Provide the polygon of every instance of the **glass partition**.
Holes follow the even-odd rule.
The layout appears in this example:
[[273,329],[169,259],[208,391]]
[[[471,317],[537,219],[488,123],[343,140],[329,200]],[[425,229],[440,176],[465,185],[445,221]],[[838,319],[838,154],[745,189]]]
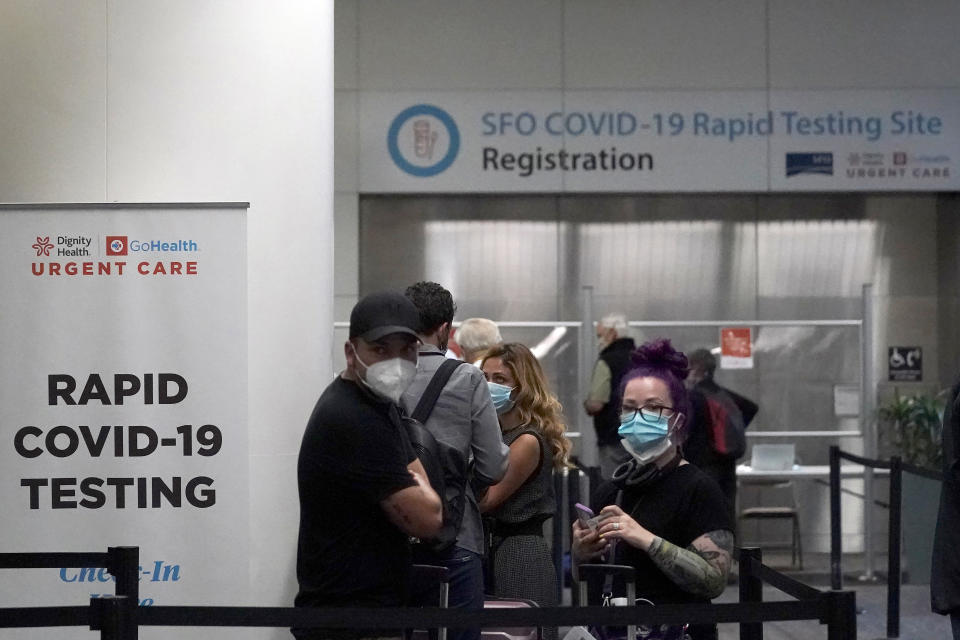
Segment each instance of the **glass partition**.
[[[665,336],[682,352],[704,347],[719,354],[719,333],[722,326],[751,326],[754,367],[747,369],[716,369],[716,382],[756,401],[761,408],[747,431],[751,441],[779,434],[796,440],[799,459],[805,464],[826,464],[826,450],[820,437],[803,437],[802,432],[859,436],[859,417],[856,412],[859,403],[861,368],[860,322],[851,320],[834,321],[718,322],[630,322],[630,333],[638,343]],[[588,377],[595,361],[581,362],[582,323],[553,321],[536,322],[500,321],[498,325],[505,341],[526,344],[538,356],[551,388],[563,405],[575,453],[582,454],[593,446],[592,420],[583,412],[582,403],[586,390],[581,388],[582,373]],[[347,339],[348,323],[336,323],[333,360],[336,374],[345,364],[342,345]],[[592,328],[586,335],[592,346],[594,333]],[[591,451],[584,457],[588,462],[594,458]],[[597,353],[591,346],[586,352]]]

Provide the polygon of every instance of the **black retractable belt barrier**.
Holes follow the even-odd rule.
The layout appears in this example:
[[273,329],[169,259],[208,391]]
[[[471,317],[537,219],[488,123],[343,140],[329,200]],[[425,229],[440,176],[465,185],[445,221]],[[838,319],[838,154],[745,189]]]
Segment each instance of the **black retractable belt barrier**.
[[[842,557],[841,524],[841,503],[840,499],[841,489],[840,460],[845,459],[866,467],[892,470],[893,466],[892,461],[874,460],[865,458],[842,451],[838,446],[834,445],[830,447],[830,522],[831,544],[831,587],[835,590],[842,589]],[[889,529],[892,533],[895,526],[898,538],[900,522],[891,517],[889,523]],[[892,499],[893,483],[891,479],[891,502],[887,504],[892,509]],[[865,509],[870,509],[873,505],[865,505]]]
[[60,553],[0,553],[0,569],[13,568],[58,568],[62,567],[79,568],[107,568],[109,561],[109,553],[84,553],[62,552]]
[[90,608],[88,604],[83,606],[57,607],[12,607],[0,608],[0,629],[9,628],[29,628],[75,626],[88,626],[90,619]]
[[[102,598],[91,598],[91,604],[83,606],[0,608],[0,628],[80,626],[88,626],[96,631],[105,620],[107,624],[102,633],[119,635],[102,636],[127,640],[137,640],[137,628],[135,616],[138,599],[139,566],[139,547],[108,547],[107,552],[5,553],[0,554],[0,569],[35,569],[68,567],[75,568],[106,568],[116,579],[115,595]],[[102,599],[108,601],[102,604],[95,601]]]
[[[840,460],[846,459],[866,467],[890,469],[888,537],[887,618],[887,638],[898,638],[900,623],[901,564],[902,492],[902,475],[905,471],[928,478],[942,481],[942,474],[905,463],[897,456],[891,457],[889,461],[867,459],[841,450],[836,446],[830,446],[830,515],[831,547],[831,587],[836,590],[842,587],[842,549],[841,545]],[[864,507],[869,509],[870,505]]]
[[[820,592],[762,565],[759,550],[743,549],[738,554],[741,564],[741,603],[665,604],[652,607],[540,607],[512,609],[466,610],[439,608],[348,608],[137,606],[136,593],[90,599],[89,607],[0,608],[0,628],[27,627],[86,626],[99,631],[103,640],[136,640],[139,626],[257,627],[348,628],[383,629],[480,626],[516,627],[535,626],[624,626],[644,624],[695,624],[740,623],[742,640],[762,640],[762,623],[767,621],[816,620],[827,625],[829,640],[856,640],[855,594],[851,592]],[[130,591],[130,583],[123,582],[134,576],[129,564],[136,561],[137,552],[114,552],[112,569],[117,571],[118,585]],[[762,602],[762,583],[765,579],[798,601]]]
[[633,624],[699,624],[815,620],[826,623],[829,616],[821,598],[814,601],[787,601],[752,603],[725,603],[665,604],[654,607],[607,607],[597,606],[575,607],[542,607],[476,610],[425,608],[338,608],[153,606],[140,608],[137,615],[138,623],[145,626],[201,626],[284,627],[348,629],[360,626],[366,629],[387,629],[413,627],[461,626],[504,627],[559,626],[627,626]]

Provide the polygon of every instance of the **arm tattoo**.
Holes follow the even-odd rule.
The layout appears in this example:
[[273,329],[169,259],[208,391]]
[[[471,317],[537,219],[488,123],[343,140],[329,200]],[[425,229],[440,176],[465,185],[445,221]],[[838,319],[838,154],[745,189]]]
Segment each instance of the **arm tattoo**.
[[721,529],[712,531],[705,533],[706,537],[710,539],[722,553],[713,552],[719,559],[722,564],[722,568],[724,572],[728,571],[734,548],[734,534],[730,531]]
[[724,529],[718,529],[704,534],[720,549],[729,553],[732,553],[734,544],[734,536],[732,532]]
[[389,504],[388,507],[390,511],[395,517],[395,522],[398,520],[408,525],[412,524],[412,519],[408,513],[399,505],[395,504]]
[[676,584],[684,590],[695,595],[711,598],[717,597],[724,589],[733,541],[732,533],[722,530],[718,530],[705,534],[721,551],[698,549],[692,545],[686,549],[682,549],[671,543],[658,537],[651,546],[648,553],[653,563]]

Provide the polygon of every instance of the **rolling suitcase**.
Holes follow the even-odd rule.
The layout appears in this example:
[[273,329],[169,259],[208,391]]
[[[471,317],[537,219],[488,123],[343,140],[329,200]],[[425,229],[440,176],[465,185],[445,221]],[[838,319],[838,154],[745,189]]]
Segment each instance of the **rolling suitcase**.
[[[521,627],[517,628],[489,627],[482,629],[481,640],[539,640],[541,633],[540,627]],[[515,608],[538,607],[537,603],[530,600],[501,598],[485,594],[484,610]]]
[[[438,594],[438,607],[447,608],[449,600],[449,579],[447,567],[431,565],[414,564],[411,575],[412,591],[420,593],[435,590]],[[481,640],[540,640],[541,634],[540,628],[535,626],[514,628],[500,627],[489,627],[481,629]],[[533,607],[539,606],[531,600],[501,598],[489,595],[484,595],[484,610]],[[447,628],[438,629],[415,629],[406,634],[409,640],[447,640]]]

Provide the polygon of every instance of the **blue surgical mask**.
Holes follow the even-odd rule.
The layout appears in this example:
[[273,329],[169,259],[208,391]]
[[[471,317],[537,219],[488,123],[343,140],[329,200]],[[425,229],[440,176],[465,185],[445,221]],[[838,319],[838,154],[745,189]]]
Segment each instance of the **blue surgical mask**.
[[487,381],[492,400],[498,414],[506,413],[512,409],[514,404],[510,398],[513,388],[493,382]]
[[662,415],[652,421],[643,418],[640,411],[633,411],[631,416],[622,421],[617,433],[627,441],[635,451],[643,451],[661,442],[669,434],[669,418]]

